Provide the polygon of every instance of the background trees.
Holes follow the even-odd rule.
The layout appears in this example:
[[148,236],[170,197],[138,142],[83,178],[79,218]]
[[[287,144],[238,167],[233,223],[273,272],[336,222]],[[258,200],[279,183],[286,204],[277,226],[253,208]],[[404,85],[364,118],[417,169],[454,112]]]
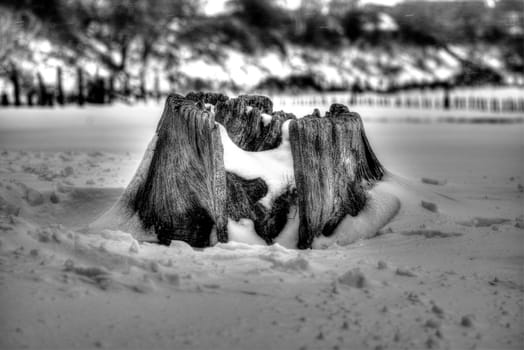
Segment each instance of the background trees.
[[[496,1],[492,7],[487,6],[484,0],[446,2],[406,1],[392,7],[360,4],[358,0],[303,0],[298,9],[286,9],[276,0],[229,0],[225,12],[214,16],[206,16],[202,10],[203,0],[40,0],[0,0],[0,76],[11,81],[15,91],[14,103],[19,103],[21,92],[28,85],[35,81],[38,72],[30,72],[19,67],[19,62],[35,60],[35,64],[41,63],[34,56],[35,48],[31,45],[38,40],[49,41],[54,49],[47,56],[57,58],[81,74],[86,62],[95,62],[97,66],[94,76],[82,76],[83,83],[78,86],[79,93],[85,88],[88,96],[97,96],[97,90],[102,89],[107,92],[102,99],[133,95],[145,97],[154,89],[153,76],[179,64],[181,52],[189,47],[193,56],[220,62],[227,47],[254,57],[267,50],[277,50],[285,60],[292,45],[331,52],[345,46],[390,48],[408,45],[423,49],[432,47],[448,49],[462,45],[476,51],[478,55],[457,56],[466,66],[482,73],[481,53],[485,44],[498,47],[507,66],[517,72],[524,71],[524,3],[518,0]],[[385,16],[395,25],[394,30],[384,30],[381,26]],[[54,75],[60,77],[71,73],[64,70]],[[56,93],[64,89],[57,82]]]

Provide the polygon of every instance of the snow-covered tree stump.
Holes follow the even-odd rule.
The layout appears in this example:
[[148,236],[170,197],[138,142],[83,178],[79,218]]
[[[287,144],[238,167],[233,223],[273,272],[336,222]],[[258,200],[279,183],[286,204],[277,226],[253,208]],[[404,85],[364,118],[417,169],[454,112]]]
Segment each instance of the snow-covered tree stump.
[[[298,119],[294,115],[282,112],[274,112],[271,100],[264,96],[244,95],[231,99],[224,95],[213,93],[191,93],[186,96],[170,95],[153,139],[135,176],[118,202],[91,227],[126,230],[139,235],[156,236],[159,242],[167,244],[172,240],[182,240],[196,247],[205,247],[214,243],[238,239],[269,244],[284,239],[299,248],[310,248],[317,237],[330,236],[345,217],[358,215],[367,203],[366,188],[382,178],[384,170],[374,154],[366,137],[360,115],[350,112],[345,105],[334,104],[323,118],[317,110],[311,115]],[[292,215],[298,210],[298,217]]]
[[345,215],[356,216],[364,207],[366,200],[362,182],[378,181],[382,178],[384,171],[370,147],[359,114],[351,113],[345,105],[333,104],[326,116],[312,115],[296,120],[290,125],[290,140],[292,150],[300,218],[298,248],[307,248],[311,246],[314,238],[321,235],[329,236]]
[[157,140],[151,163],[144,179],[140,184],[131,204],[138,214],[145,228],[153,228],[160,242],[169,242],[173,239],[183,240],[194,246],[200,247],[209,245],[209,234],[215,224],[219,240],[223,241],[227,239],[226,184],[226,177],[223,160],[223,153],[219,130],[214,121],[213,115],[180,96],[173,95],[168,97],[163,115],[157,129]]

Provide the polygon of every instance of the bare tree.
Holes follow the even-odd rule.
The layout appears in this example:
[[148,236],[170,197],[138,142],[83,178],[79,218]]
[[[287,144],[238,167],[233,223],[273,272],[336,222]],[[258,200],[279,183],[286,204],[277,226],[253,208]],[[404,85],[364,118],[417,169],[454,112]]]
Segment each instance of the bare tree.
[[39,25],[29,13],[19,13],[10,11],[0,7],[0,76],[6,76],[13,83],[13,99],[16,106],[21,106],[21,81],[22,77],[16,62],[21,59],[30,56],[31,52],[28,46],[31,41],[39,30]]
[[162,48],[158,44],[163,38],[174,34],[177,22],[189,19],[198,10],[198,2],[186,0],[154,0],[150,1],[142,0],[135,1],[125,0],[115,0],[110,2],[74,2],[70,10],[76,18],[77,36],[82,45],[78,46],[80,55],[93,56],[109,70],[113,81],[118,80],[125,90],[129,90],[129,71],[128,67],[131,62],[138,64],[140,68],[139,76],[141,93],[145,96],[145,76],[150,57],[162,53]]

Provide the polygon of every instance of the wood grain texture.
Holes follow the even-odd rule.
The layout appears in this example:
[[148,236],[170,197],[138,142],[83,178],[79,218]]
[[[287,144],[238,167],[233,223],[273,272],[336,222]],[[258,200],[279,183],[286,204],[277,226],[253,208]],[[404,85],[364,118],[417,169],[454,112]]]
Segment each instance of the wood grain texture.
[[290,140],[294,166],[295,179],[298,196],[298,203],[300,220],[298,246],[303,249],[311,247],[314,238],[322,235],[327,236],[331,235],[338,224],[347,215],[355,216],[365,207],[366,197],[362,181],[373,182],[378,180],[383,176],[384,170],[374,155],[366,138],[359,114],[349,112],[346,106],[340,105],[332,105],[329,112],[323,117],[319,117],[318,113],[292,121],[290,125]]
[[[282,140],[282,124],[289,119],[296,119],[293,114],[272,111],[273,104],[267,97],[254,95],[241,95],[241,96],[223,101],[217,103],[215,107],[216,115],[215,114],[216,121],[224,125],[230,137],[235,144],[242,149],[248,151],[260,151],[272,149],[278,147]],[[261,113],[265,113],[271,116],[271,121],[264,123],[264,118]]]
[[[300,119],[284,112],[272,112],[272,102],[266,97],[242,95],[231,99],[221,93],[198,93],[185,96],[173,94],[168,97],[154,137],[135,176],[122,196],[103,222],[108,227],[141,227],[144,231],[156,234],[160,243],[169,244],[171,240],[182,240],[196,247],[208,247],[214,227],[219,242],[228,242],[228,220],[248,219],[253,221],[256,233],[268,244],[272,244],[287,224],[290,211],[293,206],[298,207],[299,217],[298,248],[310,248],[316,237],[332,235],[336,227],[346,215],[356,216],[366,205],[365,188],[382,178],[384,170],[371,149],[360,116],[343,105],[334,104],[322,118],[318,110]],[[282,124],[290,118],[289,134],[295,179],[277,193],[269,205],[260,202],[269,192],[268,184],[261,178],[246,179],[225,169],[223,147],[218,122],[222,123],[235,143],[245,150],[253,152],[276,148],[282,141]]]
[[217,228],[217,237],[220,242],[227,242],[226,177],[223,160],[223,151],[219,131],[212,114],[197,107],[195,102],[183,98],[179,95],[171,95],[167,99],[164,111],[157,129],[157,144],[145,181],[140,185],[134,200],[134,207],[143,223],[145,228],[153,227],[160,242],[166,243],[174,239],[186,241],[193,246],[202,247],[209,245],[209,236],[213,226]]

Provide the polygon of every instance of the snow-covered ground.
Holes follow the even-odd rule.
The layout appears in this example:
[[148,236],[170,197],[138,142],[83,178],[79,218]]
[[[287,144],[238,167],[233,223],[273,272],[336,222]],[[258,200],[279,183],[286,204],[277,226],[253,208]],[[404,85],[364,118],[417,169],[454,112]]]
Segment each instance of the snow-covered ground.
[[[98,348],[235,349],[317,349],[524,348],[524,207],[524,124],[381,123],[373,121],[374,108],[356,109],[363,117],[367,134],[379,159],[391,173],[380,189],[399,198],[402,206],[398,215],[379,232],[379,236],[346,246],[333,246],[323,250],[294,251],[277,245],[271,247],[229,243],[197,251],[180,241],[168,247],[137,241],[126,232],[104,230],[87,233],[85,227],[112,205],[132,177],[160,117],[162,106],[151,105],[31,110],[0,109],[0,348],[74,349]],[[389,112],[403,114],[402,109]]]

